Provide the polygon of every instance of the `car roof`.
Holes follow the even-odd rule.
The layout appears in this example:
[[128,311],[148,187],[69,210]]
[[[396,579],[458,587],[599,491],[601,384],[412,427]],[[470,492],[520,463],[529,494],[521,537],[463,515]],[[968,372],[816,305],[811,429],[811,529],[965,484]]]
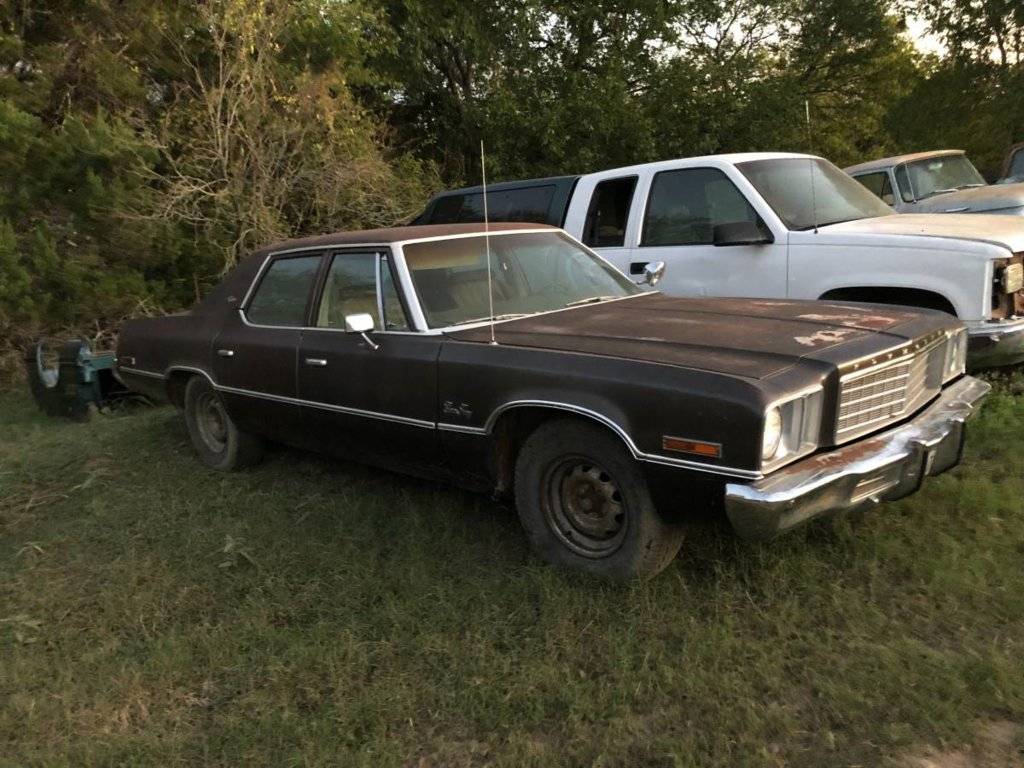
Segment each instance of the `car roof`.
[[936,157],[958,155],[964,155],[966,151],[957,149],[949,149],[923,152],[911,153],[889,157],[858,164],[844,168],[846,173],[857,173],[884,170],[905,163]]
[[[461,223],[406,226],[346,232],[339,232],[278,242],[255,251],[253,255],[263,255],[285,251],[301,250],[337,246],[366,245],[378,245],[422,239],[474,234],[483,234],[488,230],[483,223]],[[489,224],[489,232],[494,233],[521,230],[549,229],[558,232],[558,228],[543,224],[502,222]]]

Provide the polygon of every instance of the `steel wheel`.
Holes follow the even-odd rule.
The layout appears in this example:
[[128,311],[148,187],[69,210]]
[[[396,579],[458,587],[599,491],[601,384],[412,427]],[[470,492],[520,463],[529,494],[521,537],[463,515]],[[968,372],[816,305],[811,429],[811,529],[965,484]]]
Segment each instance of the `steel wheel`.
[[553,462],[545,473],[543,501],[545,518],[552,532],[572,551],[587,558],[605,558],[619,549],[626,534],[628,517],[623,495],[611,474],[591,459],[581,456],[572,456]]
[[205,391],[197,398],[196,407],[196,422],[200,436],[208,448],[218,454],[226,448],[228,438],[227,415],[216,393],[212,391]]

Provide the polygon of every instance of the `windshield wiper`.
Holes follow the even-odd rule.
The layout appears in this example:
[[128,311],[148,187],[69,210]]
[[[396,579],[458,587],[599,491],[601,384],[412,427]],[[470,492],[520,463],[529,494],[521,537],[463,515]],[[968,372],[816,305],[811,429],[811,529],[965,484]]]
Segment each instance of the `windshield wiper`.
[[528,316],[536,313],[507,313],[491,316],[487,316],[460,321],[458,325],[470,324],[480,322],[492,322],[520,318]]
[[594,296],[569,302],[564,305],[566,307],[571,307],[619,298],[618,296],[608,295],[601,295],[599,296]]
[[983,183],[968,183],[958,187],[958,189],[975,188],[987,186],[987,184]]

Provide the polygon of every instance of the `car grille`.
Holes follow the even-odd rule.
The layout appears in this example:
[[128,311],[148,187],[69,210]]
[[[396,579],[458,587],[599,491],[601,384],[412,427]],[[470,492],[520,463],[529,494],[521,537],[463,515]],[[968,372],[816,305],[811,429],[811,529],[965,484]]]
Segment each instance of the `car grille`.
[[900,352],[887,354],[882,362],[869,362],[864,370],[855,370],[842,376],[836,430],[836,442],[840,443],[885,426],[912,412],[938,394],[941,387],[946,347],[945,334],[928,336]]

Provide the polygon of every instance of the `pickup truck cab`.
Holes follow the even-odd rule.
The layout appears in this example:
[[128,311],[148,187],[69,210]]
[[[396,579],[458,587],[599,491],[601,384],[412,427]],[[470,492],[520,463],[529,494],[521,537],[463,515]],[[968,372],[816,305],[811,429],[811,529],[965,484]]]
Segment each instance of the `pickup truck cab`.
[[853,177],[885,203],[901,213],[981,213],[1005,215],[1024,215],[1024,184],[1005,182],[990,186],[962,150],[941,150],[902,155],[866,162],[844,169]]
[[[505,183],[488,187],[489,203],[501,196],[515,203],[489,206],[492,220],[532,221],[560,226],[631,276],[641,276],[647,264],[662,261],[670,267],[659,288],[668,295],[822,299],[895,304],[942,310],[959,318],[969,327],[971,368],[1020,363],[1024,357],[1024,220],[1012,216],[897,214],[849,176],[821,157],[784,153],[746,153],[668,160],[576,176]],[[476,222],[482,220],[481,189],[476,187],[441,193],[430,201],[416,223]]]

